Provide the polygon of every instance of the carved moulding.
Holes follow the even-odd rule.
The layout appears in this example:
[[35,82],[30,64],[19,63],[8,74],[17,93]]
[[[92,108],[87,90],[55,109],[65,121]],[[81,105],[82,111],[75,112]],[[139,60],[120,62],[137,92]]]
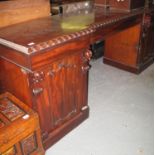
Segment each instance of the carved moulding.
[[29,47],[28,49],[28,53],[32,53],[42,50],[49,48],[51,48],[64,43],[68,41],[70,41],[74,39],[80,38],[80,37],[88,35],[94,32],[94,29],[90,28],[86,28],[88,29],[85,29],[81,31],[66,35],[63,35],[54,39],[46,41],[47,42],[43,42]]

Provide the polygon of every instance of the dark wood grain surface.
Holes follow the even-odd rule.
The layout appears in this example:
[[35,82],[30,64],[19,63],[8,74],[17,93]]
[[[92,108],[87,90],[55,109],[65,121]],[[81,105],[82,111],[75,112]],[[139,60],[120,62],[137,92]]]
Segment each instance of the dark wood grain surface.
[[96,8],[89,10],[90,9],[86,10],[80,12],[67,14],[63,15],[59,15],[51,17],[42,18],[10,26],[3,28],[0,29],[0,38],[10,41],[19,45],[23,45],[23,46],[28,48],[28,53],[29,53],[41,50],[69,41],[96,31],[96,29],[100,27],[104,27],[132,17],[138,15],[142,14],[143,10],[139,10],[131,12],[122,12],[114,10],[110,11],[106,11],[104,8],[100,7],[96,7]]

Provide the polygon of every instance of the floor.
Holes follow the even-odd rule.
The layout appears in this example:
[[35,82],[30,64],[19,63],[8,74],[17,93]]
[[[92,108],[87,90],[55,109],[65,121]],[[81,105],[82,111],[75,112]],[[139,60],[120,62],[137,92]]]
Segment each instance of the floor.
[[153,91],[154,87],[154,70],[153,65],[148,68],[143,72],[139,75],[137,75],[106,65],[102,63],[102,59],[98,59],[97,61],[91,61],[92,67],[90,71],[89,86],[89,95],[90,117],[79,126],[63,138],[47,151],[45,155],[154,155],[153,149],[154,145],[153,141],[154,135],[153,123],[154,107],[154,95]]

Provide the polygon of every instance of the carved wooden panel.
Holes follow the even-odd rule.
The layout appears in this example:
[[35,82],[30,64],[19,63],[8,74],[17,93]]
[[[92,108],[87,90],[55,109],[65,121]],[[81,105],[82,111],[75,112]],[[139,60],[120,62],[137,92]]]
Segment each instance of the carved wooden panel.
[[12,103],[8,98],[3,98],[1,99],[0,100],[0,112],[11,121],[13,121],[22,116],[26,113],[14,104],[13,105],[13,101]]
[[37,149],[36,139],[35,135],[30,135],[32,136],[27,137],[23,140],[21,142],[22,149],[23,155],[28,155]]

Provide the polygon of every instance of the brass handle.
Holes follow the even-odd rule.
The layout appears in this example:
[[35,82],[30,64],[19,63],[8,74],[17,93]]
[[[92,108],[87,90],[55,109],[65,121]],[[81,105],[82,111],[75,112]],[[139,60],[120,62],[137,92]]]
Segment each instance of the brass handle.
[[36,96],[40,94],[42,91],[43,93],[43,88],[35,88],[37,89],[33,89],[33,94]]

